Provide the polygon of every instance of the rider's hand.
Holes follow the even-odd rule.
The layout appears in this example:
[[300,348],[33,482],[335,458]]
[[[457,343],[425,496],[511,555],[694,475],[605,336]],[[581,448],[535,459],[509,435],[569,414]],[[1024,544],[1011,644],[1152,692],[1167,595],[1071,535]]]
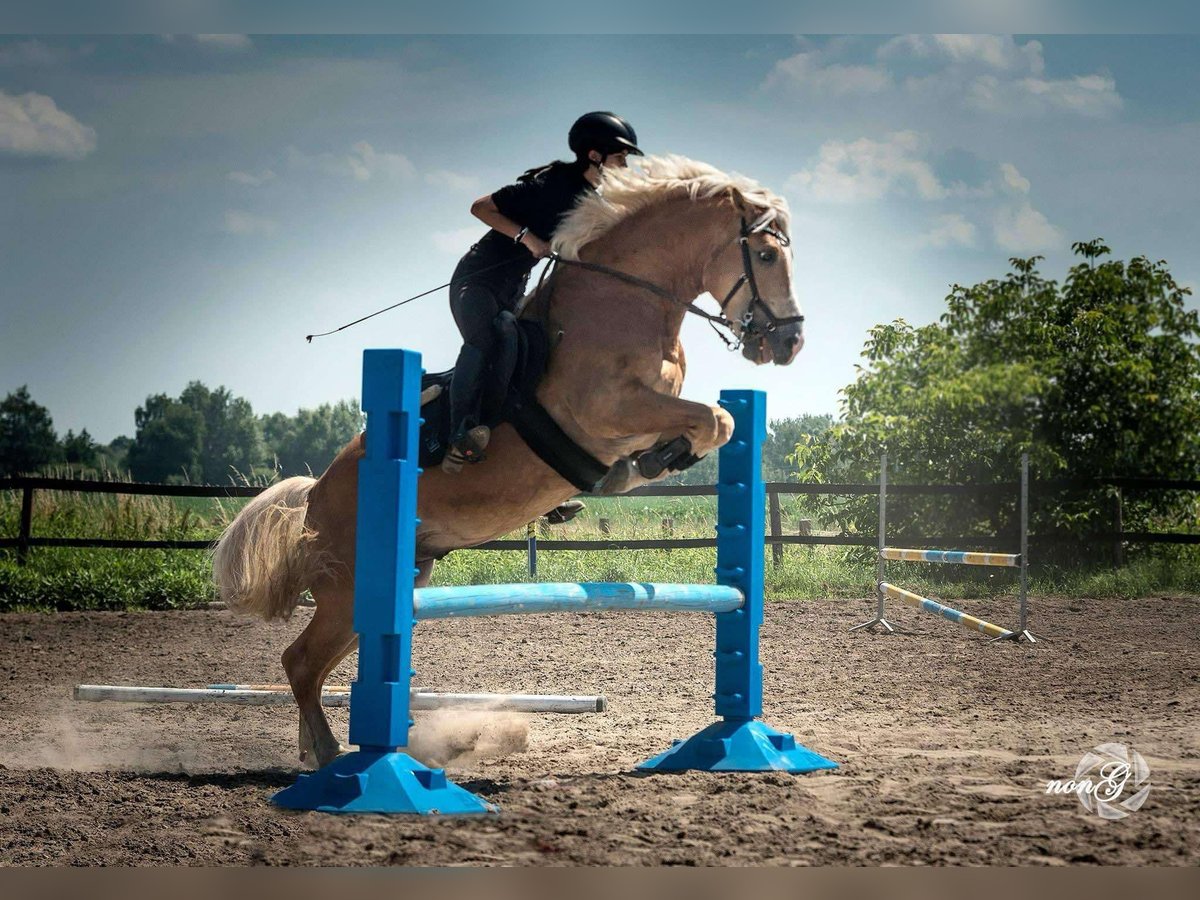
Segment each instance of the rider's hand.
[[531,232],[526,232],[521,241],[522,245],[533,255],[534,259],[542,259],[548,256],[551,252],[551,248],[549,244]]

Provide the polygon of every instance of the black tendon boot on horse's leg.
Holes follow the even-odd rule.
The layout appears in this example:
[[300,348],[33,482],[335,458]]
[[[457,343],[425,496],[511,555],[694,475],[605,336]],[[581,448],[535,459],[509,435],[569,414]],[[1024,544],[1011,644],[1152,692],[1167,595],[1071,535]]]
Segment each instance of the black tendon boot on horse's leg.
[[464,344],[456,363],[450,387],[450,398],[452,430],[449,447],[441,465],[443,471],[453,474],[462,470],[463,464],[481,462],[485,457],[484,451],[490,439],[490,430],[480,422],[483,382],[483,378],[487,368],[487,358],[483,351],[470,344]]

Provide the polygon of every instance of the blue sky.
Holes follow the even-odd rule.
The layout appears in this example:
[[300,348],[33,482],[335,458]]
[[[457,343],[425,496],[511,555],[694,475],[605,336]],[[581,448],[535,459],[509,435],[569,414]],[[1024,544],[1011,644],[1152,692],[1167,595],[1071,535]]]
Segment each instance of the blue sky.
[[808,317],[806,350],[787,369],[755,368],[727,352],[702,324],[685,328],[690,367],[685,395],[710,401],[723,386],[769,390],[771,416],[837,411],[837,390],[850,381],[868,327],[898,316],[920,324],[937,318],[949,286],[1003,275],[1009,256],[1043,254],[1043,271],[1059,278],[1070,262],[1069,243],[1102,235],[1120,256],[1164,258],[1180,281],[1199,284],[1200,39],[1193,37],[871,36],[352,37],[184,36],[0,37],[0,392],[26,383],[60,430],[87,428],[100,441],[134,432],[133,411],[151,393],[177,394],[190,379],[227,387],[266,413],[357,396],[362,348],[401,345],[424,352],[430,370],[451,365],[459,342],[442,293],[308,346],[303,335],[332,327],[446,280],[459,255],[483,230],[467,212],[472,199],[506,183],[524,168],[566,154],[565,129],[579,112],[608,107],[632,120],[647,151],[680,153],[751,176],[788,198],[792,208],[797,290]]

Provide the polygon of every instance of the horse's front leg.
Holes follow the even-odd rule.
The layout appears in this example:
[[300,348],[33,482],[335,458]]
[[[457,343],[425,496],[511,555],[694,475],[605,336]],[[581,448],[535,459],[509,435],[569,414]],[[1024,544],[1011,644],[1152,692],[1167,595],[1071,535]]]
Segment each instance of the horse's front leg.
[[[654,452],[637,454],[633,460],[628,458],[617,461],[601,485],[601,493],[619,493],[666,477],[671,473],[670,462],[689,455],[701,457],[727,443],[733,433],[733,418],[721,406],[701,404],[658,393],[640,384],[637,392],[620,394],[621,402],[613,407],[609,415],[587,422],[590,431],[631,434],[654,434],[665,443]],[[641,467],[634,460],[640,457]]]

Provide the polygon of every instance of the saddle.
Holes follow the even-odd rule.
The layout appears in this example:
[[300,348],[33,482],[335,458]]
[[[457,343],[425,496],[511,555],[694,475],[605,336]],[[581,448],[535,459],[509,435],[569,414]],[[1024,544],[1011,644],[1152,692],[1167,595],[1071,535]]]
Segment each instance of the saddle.
[[[608,472],[609,468],[572,440],[558,425],[536,399],[536,390],[548,364],[550,348],[548,337],[541,323],[531,319],[517,319],[511,312],[501,312],[494,324],[498,337],[496,353],[490,363],[482,404],[482,423],[493,429],[502,422],[510,422],[521,437],[539,457],[582,492],[592,492]],[[427,375],[422,378],[422,422],[420,434],[420,465],[426,469],[439,465],[447,451],[451,429],[449,388],[454,375],[454,369]]]

